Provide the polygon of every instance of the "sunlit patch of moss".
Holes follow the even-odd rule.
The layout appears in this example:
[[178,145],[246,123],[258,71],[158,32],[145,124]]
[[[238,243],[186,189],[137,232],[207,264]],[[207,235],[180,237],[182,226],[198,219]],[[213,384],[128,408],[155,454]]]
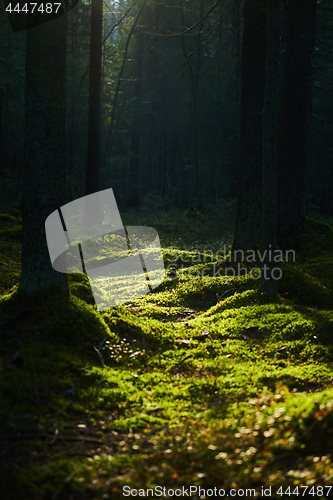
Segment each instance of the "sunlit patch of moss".
[[217,315],[216,314],[226,310],[252,305],[258,305],[261,301],[261,297],[257,290],[247,290],[241,293],[237,293],[237,288],[230,288],[231,295],[223,300],[220,300],[217,304],[213,306],[201,315],[202,318],[213,316]]
[[254,290],[250,290],[226,299],[188,323],[192,326],[201,326],[218,335],[241,339],[242,333],[246,334],[246,328],[253,327],[261,330],[266,342],[287,340],[288,341],[301,339],[310,341],[311,345],[321,344],[326,345],[333,340],[333,333],[331,325],[332,311],[318,311],[295,305],[288,301],[284,300],[276,304],[263,304],[259,293]]
[[123,307],[104,312],[104,318],[108,325],[111,331],[121,339],[131,342],[136,341],[138,346],[145,347],[151,349],[156,349],[160,347],[172,345],[173,329],[171,325],[167,325],[153,318],[133,315]]
[[181,250],[174,248],[167,248],[163,250],[163,255],[166,268],[170,267],[173,265],[178,269],[185,269],[194,265],[210,263],[216,260],[213,252],[207,253],[209,252],[193,251]]
[[175,282],[170,279],[165,280],[155,293],[149,294],[136,301],[135,304],[139,305],[147,303],[152,303],[163,306],[180,306],[193,307],[202,311],[212,306],[230,293],[234,293],[234,291],[242,291],[249,287],[256,287],[258,281],[249,276],[233,277],[220,276],[214,277],[205,275],[201,276],[200,272],[196,268],[192,268],[193,275],[189,273],[179,274],[179,279]]
[[194,317],[195,311],[189,309],[183,306],[165,306],[156,304],[152,302],[146,301],[144,303],[141,301],[135,306],[131,305],[127,308],[132,312],[137,315],[154,318],[164,322],[181,320],[182,319]]
[[87,304],[94,305],[95,301],[92,293],[91,288],[89,281],[88,276],[82,273],[76,274],[68,274],[68,281],[69,285],[70,293],[76,297],[86,302]]

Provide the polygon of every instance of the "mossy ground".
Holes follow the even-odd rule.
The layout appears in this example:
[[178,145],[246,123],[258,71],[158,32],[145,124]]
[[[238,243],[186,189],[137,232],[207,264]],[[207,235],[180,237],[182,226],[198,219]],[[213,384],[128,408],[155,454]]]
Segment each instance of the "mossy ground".
[[[279,301],[268,304],[262,296],[256,276],[234,277],[215,272],[225,265],[215,256],[218,249],[230,243],[231,224],[227,205],[223,217],[201,218],[199,213],[156,214],[156,220],[127,214],[127,224],[148,223],[160,232],[166,266],[177,265],[178,279],[167,278],[156,291],[131,303],[96,313],[86,277],[77,275],[70,276],[71,300],[57,296],[41,297],[27,303],[15,295],[15,285],[19,278],[19,220],[0,217],[1,289],[0,312],[1,352],[1,442],[2,492],[7,500],[86,499],[114,499],[123,497],[123,485],[137,490],[159,486],[169,488],[189,487],[237,489],[272,487],[271,498],[284,498],[279,487],[307,497],[328,498],[333,495],[333,458],[333,324],[332,295],[333,229],[328,225],[309,220],[298,250],[296,262],[282,266],[283,276],[279,283]],[[222,225],[216,229],[217,219]]]

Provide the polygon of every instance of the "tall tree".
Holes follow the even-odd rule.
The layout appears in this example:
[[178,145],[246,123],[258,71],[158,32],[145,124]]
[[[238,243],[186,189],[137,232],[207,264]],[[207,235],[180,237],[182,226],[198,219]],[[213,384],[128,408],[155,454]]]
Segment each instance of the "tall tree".
[[277,276],[273,275],[275,263],[270,257],[271,253],[270,250],[274,251],[276,247],[277,229],[277,170],[278,158],[277,154],[278,136],[278,114],[279,108],[278,103],[280,71],[280,30],[281,0],[268,0],[267,7],[267,32],[266,55],[266,69],[263,124],[263,147],[262,188],[262,245],[264,250],[266,250],[265,271],[262,276],[262,291],[267,298],[275,298],[277,295]]
[[244,0],[244,21],[241,66],[242,75],[241,81],[240,131],[238,176],[238,192],[236,222],[233,245],[234,249],[244,249],[252,245],[257,246],[261,245],[261,208],[263,129],[263,111],[265,80],[266,42],[266,8],[267,0]]
[[287,25],[284,55],[284,76],[282,101],[281,140],[278,175],[279,209],[278,219],[279,225],[279,238],[282,244],[286,244],[287,240],[298,235],[304,226],[305,220],[305,195],[306,183],[308,130],[311,100],[310,89],[312,66],[311,59],[314,43],[315,19],[317,0],[288,0],[287,5]]
[[3,134],[3,116],[4,114],[3,109],[4,111],[5,92],[3,88],[1,88],[0,91],[0,174],[1,174],[5,167],[5,161],[4,157],[5,157],[4,151],[4,147]]
[[23,228],[22,265],[19,291],[32,294],[41,290],[56,287],[67,290],[67,275],[53,270],[48,253],[45,232],[45,221],[49,214],[65,203],[66,167],[66,14],[56,19],[28,30],[27,34],[25,100],[25,162],[22,199],[21,203]]
[[[140,9],[137,15],[127,36],[124,50],[122,56],[122,60],[116,85],[111,109],[109,130],[108,130],[105,148],[104,159],[103,161],[106,166],[109,159],[113,152],[114,131],[116,123],[115,116],[116,118],[116,110],[118,103],[118,99],[120,95],[120,90],[124,72],[126,61],[127,63],[127,56],[129,49],[130,43],[132,36],[135,31],[137,23],[141,14],[141,11],[144,6],[146,2],[144,4]],[[122,49],[118,48],[118,52]]]
[[[145,42],[145,37],[143,31],[138,29],[134,57],[134,75],[133,98],[136,103],[136,107],[133,111],[130,138],[130,151],[129,174],[129,191],[127,203],[129,207],[134,207],[139,205],[140,191],[140,175],[139,177],[140,163],[141,135],[141,129],[142,123],[140,119],[140,104],[142,89],[143,65]],[[142,10],[140,10],[135,22],[136,22]]]
[[89,102],[88,125],[87,169],[86,170],[86,194],[91,194],[100,190],[101,149],[101,101],[102,57],[102,41],[103,19],[103,0],[92,0],[91,5],[91,23],[90,46],[89,73]]
[[309,133],[309,162],[308,191],[311,196],[312,203],[318,207],[321,214],[333,217],[333,151],[331,143],[332,129],[331,125],[333,112],[332,88],[333,84],[332,22],[333,8],[333,0],[322,0],[317,4],[316,17],[315,48],[312,59],[313,65],[313,75],[311,112],[311,136]]
[[[199,135],[199,106],[198,97],[201,72],[201,49],[204,26],[202,21],[204,14],[203,0],[200,0],[199,5],[199,17],[201,20],[196,37],[195,62],[192,59],[192,54],[186,48],[184,35],[181,38],[182,48],[185,59],[189,69],[191,81],[191,98],[190,107],[189,134],[188,155],[193,167],[194,182],[195,194],[198,200],[198,205],[202,206],[202,179],[200,179],[200,172],[199,167],[200,163],[198,147]],[[181,15],[182,25],[185,26],[184,5],[182,0],[181,1]]]

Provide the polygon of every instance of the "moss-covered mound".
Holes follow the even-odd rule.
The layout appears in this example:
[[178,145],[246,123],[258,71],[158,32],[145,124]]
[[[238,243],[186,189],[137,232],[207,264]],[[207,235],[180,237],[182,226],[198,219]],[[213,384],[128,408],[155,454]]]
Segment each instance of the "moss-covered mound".
[[79,347],[89,343],[101,341],[108,333],[107,327],[100,315],[96,313],[92,305],[88,305],[83,301],[74,297],[67,297],[58,292],[36,295],[32,298],[14,292],[0,300],[0,329],[7,338],[16,337],[23,342],[27,340],[30,342],[35,340],[56,343],[66,344]]
[[279,300],[269,303],[262,295],[256,273],[239,276],[225,273],[225,264],[217,254],[221,239],[197,247],[197,240],[190,244],[197,228],[204,222],[194,211],[179,218],[180,228],[194,215],[197,227],[176,238],[177,222],[174,214],[161,214],[160,221],[166,224],[167,232],[160,237],[173,244],[164,248],[165,264],[177,268],[154,292],[129,303],[96,313],[88,279],[82,275],[69,276],[70,293],[68,297],[56,293],[29,299],[16,295],[11,287],[17,283],[19,242],[10,238],[10,228],[18,225],[17,220],[6,220],[6,233],[0,233],[0,252],[17,271],[0,268],[4,281],[0,303],[0,398],[1,492],[7,500],[50,500],[117,499],[130,492],[135,496],[145,496],[159,486],[168,498],[175,495],[173,491],[192,486],[194,495],[208,498],[215,489],[245,497],[246,490],[259,499],[263,487],[273,499],[295,496],[330,498],[333,481],[333,389],[332,232],[328,225],[309,220],[294,262],[281,264],[282,277],[279,281]]

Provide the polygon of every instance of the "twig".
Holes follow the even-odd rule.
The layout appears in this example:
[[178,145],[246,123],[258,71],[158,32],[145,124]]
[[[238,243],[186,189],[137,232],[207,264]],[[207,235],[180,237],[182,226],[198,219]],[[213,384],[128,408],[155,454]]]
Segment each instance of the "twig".
[[93,346],[93,347],[97,353],[99,357],[103,367],[104,369],[105,365],[104,360],[101,354],[99,349],[95,346]]
[[224,295],[229,292],[235,290],[237,290],[237,288],[233,288],[226,290],[221,296],[217,296],[219,297],[218,300],[221,300]]

